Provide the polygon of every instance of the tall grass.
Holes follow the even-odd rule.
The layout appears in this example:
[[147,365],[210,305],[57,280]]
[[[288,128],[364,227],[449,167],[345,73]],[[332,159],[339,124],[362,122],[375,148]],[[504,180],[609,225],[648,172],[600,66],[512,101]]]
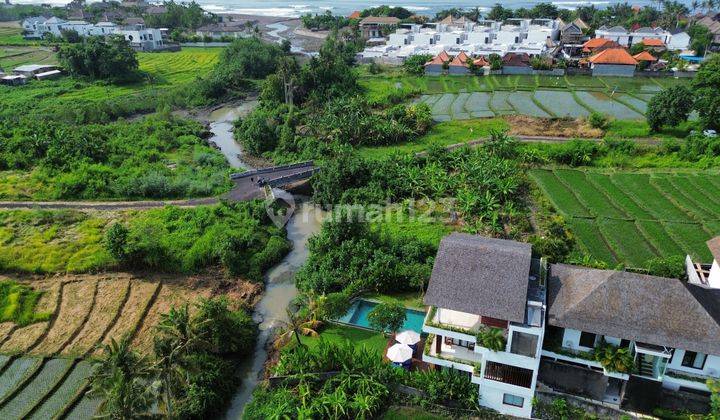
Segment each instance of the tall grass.
[[51,313],[39,313],[35,311],[36,305],[42,294],[42,291],[36,291],[27,286],[10,281],[0,281],[0,322],[13,322],[19,326],[23,326],[49,319]]

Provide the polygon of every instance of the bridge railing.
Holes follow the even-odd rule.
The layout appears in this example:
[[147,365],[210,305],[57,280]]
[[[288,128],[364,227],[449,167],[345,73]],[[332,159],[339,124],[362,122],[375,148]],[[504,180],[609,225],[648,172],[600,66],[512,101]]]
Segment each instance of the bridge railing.
[[230,174],[230,178],[234,180],[237,179],[247,178],[247,177],[279,171],[288,170],[306,167],[314,167],[314,161],[307,161],[293,164],[283,165],[267,168],[263,168],[251,170],[241,173]]
[[280,187],[293,182],[311,177],[315,173],[319,171],[319,168],[313,168],[308,170],[294,174],[281,177],[267,181],[266,185],[273,187]]

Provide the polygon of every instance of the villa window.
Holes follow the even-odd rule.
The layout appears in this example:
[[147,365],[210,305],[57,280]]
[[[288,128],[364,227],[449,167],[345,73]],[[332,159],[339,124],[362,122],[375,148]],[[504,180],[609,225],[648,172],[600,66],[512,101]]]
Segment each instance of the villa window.
[[706,361],[706,354],[689,351],[685,351],[682,361],[682,366],[701,370],[704,368],[705,361]]
[[511,353],[522,355],[535,358],[538,341],[538,336],[533,334],[524,333],[524,332],[513,331],[511,343]]
[[579,341],[579,345],[585,347],[590,348],[594,348],[596,339],[596,334],[592,333],[585,332],[581,332],[580,338]]
[[524,402],[524,398],[514,395],[505,393],[504,395],[503,393],[503,404],[518,407],[523,407]]
[[461,340],[453,338],[447,337],[445,337],[445,344],[450,345],[458,346],[470,349],[470,350],[474,350],[475,344],[469,341]]

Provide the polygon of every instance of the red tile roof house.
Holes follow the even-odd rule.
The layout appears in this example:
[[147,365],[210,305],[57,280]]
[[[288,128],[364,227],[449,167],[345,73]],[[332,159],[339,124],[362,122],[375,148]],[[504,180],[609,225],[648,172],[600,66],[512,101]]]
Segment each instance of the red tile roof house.
[[468,67],[468,62],[469,58],[464,52],[460,52],[448,65],[448,74],[453,75],[466,75],[470,74]]
[[653,51],[660,52],[665,51],[667,48],[665,43],[661,39],[657,38],[646,38],[641,41],[645,48]]
[[602,51],[592,56],[588,59],[592,72],[592,76],[610,76],[633,77],[638,61],[623,48],[611,48]]
[[584,43],[582,51],[585,53],[596,53],[609,48],[616,48],[621,46],[617,42],[604,38],[593,38]]
[[451,61],[451,57],[444,50],[430,61],[424,64],[426,75],[442,75],[445,69],[445,65]]
[[533,74],[533,69],[530,63],[530,56],[526,53],[507,53],[503,58],[503,68],[502,70],[503,74],[510,74],[514,75],[523,74]]

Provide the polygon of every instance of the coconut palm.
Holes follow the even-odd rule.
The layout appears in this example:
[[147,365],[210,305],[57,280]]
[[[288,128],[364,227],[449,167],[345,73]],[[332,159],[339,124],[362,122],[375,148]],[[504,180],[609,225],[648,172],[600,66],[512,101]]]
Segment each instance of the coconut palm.
[[134,352],[130,347],[130,338],[126,336],[118,343],[113,338],[109,344],[104,345],[104,358],[94,368],[90,381],[91,386],[90,394],[101,398],[105,401],[101,409],[105,416],[115,419],[139,418],[148,417],[148,412],[155,400],[155,394],[150,386],[152,376],[154,372],[150,363],[146,358]]
[[506,342],[504,335],[503,330],[499,328],[485,328],[479,332],[477,337],[478,341],[482,346],[491,350],[492,351],[500,351],[505,348]]
[[292,338],[293,336],[296,338],[298,345],[303,346],[303,345],[300,339],[300,335],[315,337],[319,336],[317,329],[322,325],[321,321],[312,318],[308,319],[303,319],[294,314],[291,310],[287,309],[288,321],[283,321],[284,326],[283,331],[276,339],[274,344],[276,348],[284,347]]
[[181,388],[189,381],[189,375],[193,368],[188,356],[202,349],[206,349],[210,346],[205,338],[198,333],[199,329],[197,324],[193,323],[189,314],[188,306],[184,305],[178,309],[173,308],[167,313],[161,315],[160,321],[156,327],[159,333],[155,338],[154,347],[156,358],[155,367],[161,379],[165,412],[169,418],[173,416],[173,410],[174,390]]

